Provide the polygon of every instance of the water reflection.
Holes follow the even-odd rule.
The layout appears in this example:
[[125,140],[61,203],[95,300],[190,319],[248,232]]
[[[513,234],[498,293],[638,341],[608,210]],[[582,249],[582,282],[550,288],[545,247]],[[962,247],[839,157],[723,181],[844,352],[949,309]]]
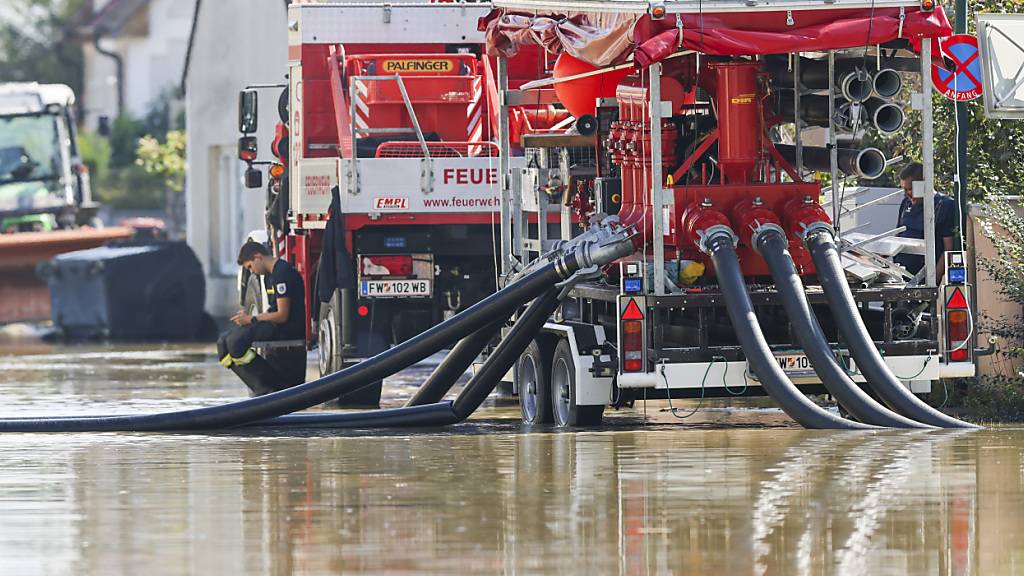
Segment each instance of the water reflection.
[[[789,429],[696,429],[682,425],[641,427],[636,418],[621,420],[602,431],[574,433],[529,432],[520,429],[512,409],[486,411],[483,418],[444,432],[356,433],[256,431],[214,435],[0,435],[0,562],[4,574],[77,573],[128,574],[446,573],[565,574],[981,574],[1023,574],[1024,568],[1024,430],[994,429],[972,432],[820,432]],[[44,379],[24,365],[20,377],[43,382],[36,395],[16,391],[16,380],[0,376],[0,397],[40,413],[98,383],[61,381],[52,366]],[[205,374],[207,362],[185,354],[171,357],[174,390],[212,400],[235,392],[181,377],[179,373]],[[159,369],[139,382],[158,382]]]
[[508,426],[499,433],[337,437],[329,435],[286,437],[98,435],[94,436],[0,436],[0,554],[9,573],[74,572],[135,575],[142,565],[177,573],[397,572],[695,574],[1017,574],[1024,561],[1023,432],[838,434],[792,431],[625,431],[570,434],[520,434]]

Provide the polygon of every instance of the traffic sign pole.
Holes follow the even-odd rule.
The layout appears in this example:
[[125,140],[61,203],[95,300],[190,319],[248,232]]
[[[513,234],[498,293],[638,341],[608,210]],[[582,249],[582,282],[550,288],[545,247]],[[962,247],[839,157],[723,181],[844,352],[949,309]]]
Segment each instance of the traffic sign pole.
[[[955,101],[955,121],[957,129],[956,148],[957,168],[956,172],[957,184],[957,201],[959,209],[957,222],[960,233],[954,236],[954,250],[964,250],[962,239],[966,232],[967,204],[967,189],[970,170],[967,155],[967,146],[969,130],[966,102]],[[955,0],[955,34],[966,34],[968,13],[967,6],[967,0]]]

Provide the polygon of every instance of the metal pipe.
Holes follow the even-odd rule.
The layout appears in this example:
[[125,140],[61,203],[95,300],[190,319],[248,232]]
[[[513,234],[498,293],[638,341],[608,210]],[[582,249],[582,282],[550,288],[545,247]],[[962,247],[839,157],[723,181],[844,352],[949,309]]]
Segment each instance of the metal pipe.
[[972,424],[955,419],[931,407],[915,396],[892,374],[879,353],[864,324],[845,278],[838,250],[830,233],[820,227],[815,229],[806,237],[805,242],[810,251],[823,289],[840,332],[856,362],[871,388],[892,410],[922,423],[943,428],[976,428]]
[[[803,157],[804,165],[812,170],[827,171],[831,170],[831,154],[835,154],[838,167],[844,173],[866,179],[876,179],[884,173],[886,162],[884,154],[878,148],[850,149],[831,149],[824,147],[817,147],[803,146]],[[775,143],[776,149],[788,160],[792,162],[795,158],[795,146]]]
[[934,288],[937,284],[936,273],[936,250],[934,192],[934,167],[933,116],[931,70],[931,42],[922,42],[920,51],[921,69],[921,147],[923,167],[924,185],[923,213],[924,237],[926,249],[925,262],[925,286]]
[[869,429],[873,426],[844,419],[827,411],[813,403],[796,388],[779,367],[764,337],[753,309],[735,251],[735,241],[731,230],[712,231],[705,240],[705,246],[713,261],[730,320],[751,369],[764,389],[780,406],[791,417],[806,428],[819,429]]
[[115,66],[117,110],[115,119],[125,113],[124,63],[123,57],[115,52],[104,49],[101,45],[102,36],[98,31],[93,38],[93,46],[98,53],[112,60]]
[[902,90],[903,82],[902,77],[896,70],[889,68],[885,68],[875,73],[872,82],[873,91],[878,96],[882,98],[891,98],[896,96]]
[[662,63],[656,63],[650,66],[648,80],[649,95],[650,147],[651,201],[654,216],[652,220],[653,236],[653,244],[654,276],[652,280],[654,295],[664,295],[666,290],[665,283],[665,274],[663,220],[662,216],[664,209],[664,182],[662,160],[662,128],[661,85]]
[[899,106],[893,103],[877,98],[870,98],[862,104],[876,128],[883,134],[891,134],[897,132],[903,127],[905,120],[905,115],[903,109]]
[[754,247],[767,263],[788,316],[793,325],[793,331],[817,374],[831,395],[857,420],[871,425],[899,428],[915,428],[928,427],[893,412],[875,401],[851,380],[834,355],[820,326],[806,298],[803,285],[788,252],[788,242],[782,233],[775,229],[766,229],[761,233],[754,231]]

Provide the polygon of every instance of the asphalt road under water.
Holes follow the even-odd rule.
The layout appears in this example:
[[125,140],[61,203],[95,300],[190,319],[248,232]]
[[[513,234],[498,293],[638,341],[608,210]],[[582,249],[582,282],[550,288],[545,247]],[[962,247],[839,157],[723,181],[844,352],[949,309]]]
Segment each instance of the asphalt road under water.
[[[0,434],[0,572],[4,574],[287,574],[291,573],[480,574],[1024,574],[1024,429],[1001,428],[972,432],[817,432],[798,429],[777,410],[712,408],[679,422],[654,404],[611,414],[601,429],[569,433],[522,429],[514,403],[492,402],[468,423],[443,430],[375,432],[251,430],[214,434]],[[244,397],[244,389],[204,346],[63,347],[16,339],[0,343],[0,411],[3,415],[86,414],[149,412],[217,404]],[[386,382],[386,405],[400,405],[429,371],[436,357]]]

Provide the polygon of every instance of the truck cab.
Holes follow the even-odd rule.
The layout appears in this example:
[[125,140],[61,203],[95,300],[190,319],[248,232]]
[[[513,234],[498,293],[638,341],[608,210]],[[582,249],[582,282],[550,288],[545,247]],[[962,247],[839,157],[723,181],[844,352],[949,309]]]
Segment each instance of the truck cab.
[[29,84],[0,84],[0,231],[7,233],[27,231],[48,231],[60,228],[71,228],[89,221],[95,217],[96,208],[92,201],[88,173],[80,158],[73,109],[75,98],[73,91],[65,85]]

